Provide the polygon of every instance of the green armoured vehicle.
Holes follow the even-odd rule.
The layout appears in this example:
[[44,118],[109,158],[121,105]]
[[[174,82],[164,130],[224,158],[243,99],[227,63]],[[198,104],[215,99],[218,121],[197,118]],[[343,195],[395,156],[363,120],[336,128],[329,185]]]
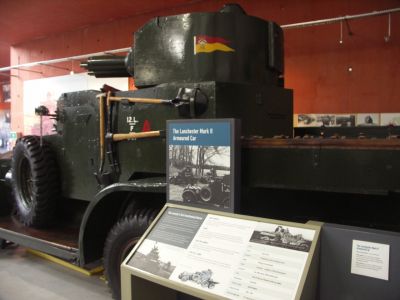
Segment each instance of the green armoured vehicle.
[[[226,5],[217,13],[191,13],[152,19],[135,33],[133,50],[125,57],[105,56],[90,58],[82,64],[92,74],[99,77],[134,76],[138,91],[118,91],[106,86],[102,92],[93,90],[63,94],[57,103],[57,111],[51,116],[44,107],[38,109],[38,115],[55,117],[56,134],[42,137],[26,136],[18,140],[11,159],[1,160],[3,178],[11,178],[16,213],[10,217],[11,208],[2,208],[0,222],[0,238],[34,248],[70,261],[80,266],[88,267],[103,260],[107,279],[115,297],[120,298],[119,267],[124,257],[138,240],[165,202],[166,143],[164,134],[167,120],[183,118],[239,118],[242,125],[242,179],[241,213],[296,220],[318,219],[338,221],[337,214],[354,217],[352,209],[345,198],[339,199],[322,194],[326,201],[319,208],[315,199],[298,201],[301,193],[289,195],[286,189],[371,194],[382,194],[400,191],[398,179],[400,167],[398,140],[289,139],[293,136],[293,91],[283,88],[283,32],[277,24],[247,15],[238,5]],[[284,196],[275,197],[278,190],[284,190]],[[370,215],[364,214],[366,222],[371,223]],[[354,207],[358,214],[360,206],[354,202]],[[338,210],[330,210],[331,206],[338,206]],[[349,209],[342,213],[345,204]],[[5,176],[11,164],[11,171]]]

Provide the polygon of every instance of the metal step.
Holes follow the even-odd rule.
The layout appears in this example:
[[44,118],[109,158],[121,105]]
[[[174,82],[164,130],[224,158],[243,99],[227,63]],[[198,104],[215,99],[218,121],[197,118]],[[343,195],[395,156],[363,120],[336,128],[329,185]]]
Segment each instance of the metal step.
[[16,218],[8,216],[6,217],[0,217],[0,238],[20,245],[26,247],[30,248],[58,257],[69,261],[73,263],[77,263],[79,258],[78,242],[79,234],[79,229],[70,228],[66,226],[48,229],[35,229],[26,227],[15,219]]

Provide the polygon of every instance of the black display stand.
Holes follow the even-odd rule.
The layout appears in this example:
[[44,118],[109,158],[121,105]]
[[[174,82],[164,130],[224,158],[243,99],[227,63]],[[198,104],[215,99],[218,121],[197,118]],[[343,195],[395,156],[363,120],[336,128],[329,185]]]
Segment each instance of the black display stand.
[[[377,230],[333,224],[324,224],[322,228],[321,237],[320,283],[320,299],[326,300],[351,299],[376,300],[376,299],[395,300],[400,299],[400,233]],[[365,255],[361,253],[360,262],[362,269],[373,274],[378,272],[380,268],[384,263],[380,257],[373,252],[380,251],[376,249],[385,247],[390,249],[388,263],[388,280],[352,273],[352,256],[354,260],[354,247],[353,243],[358,241],[378,246],[371,250],[372,254],[368,254],[369,248],[361,249]]]

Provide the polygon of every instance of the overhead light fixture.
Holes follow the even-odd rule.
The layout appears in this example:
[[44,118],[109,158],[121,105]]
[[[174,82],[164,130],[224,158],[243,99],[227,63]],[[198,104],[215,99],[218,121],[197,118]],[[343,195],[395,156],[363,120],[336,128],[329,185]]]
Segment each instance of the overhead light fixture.
[[391,15],[389,12],[388,17],[388,29],[387,34],[384,38],[385,43],[386,42],[389,42],[391,37]]
[[74,71],[74,66],[73,62],[75,61],[71,60],[71,66],[70,75],[74,75],[75,74]]

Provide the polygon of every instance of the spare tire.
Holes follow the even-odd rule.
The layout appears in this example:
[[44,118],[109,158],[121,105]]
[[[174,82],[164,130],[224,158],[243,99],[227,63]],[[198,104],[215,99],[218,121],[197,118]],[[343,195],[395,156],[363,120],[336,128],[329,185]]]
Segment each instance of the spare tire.
[[17,214],[21,222],[26,226],[39,227],[44,227],[48,225],[54,217],[57,200],[60,194],[60,187],[55,158],[47,143],[40,144],[40,138],[36,136],[25,136],[17,141],[13,154],[11,166],[12,176],[12,188],[15,200],[15,205]]

